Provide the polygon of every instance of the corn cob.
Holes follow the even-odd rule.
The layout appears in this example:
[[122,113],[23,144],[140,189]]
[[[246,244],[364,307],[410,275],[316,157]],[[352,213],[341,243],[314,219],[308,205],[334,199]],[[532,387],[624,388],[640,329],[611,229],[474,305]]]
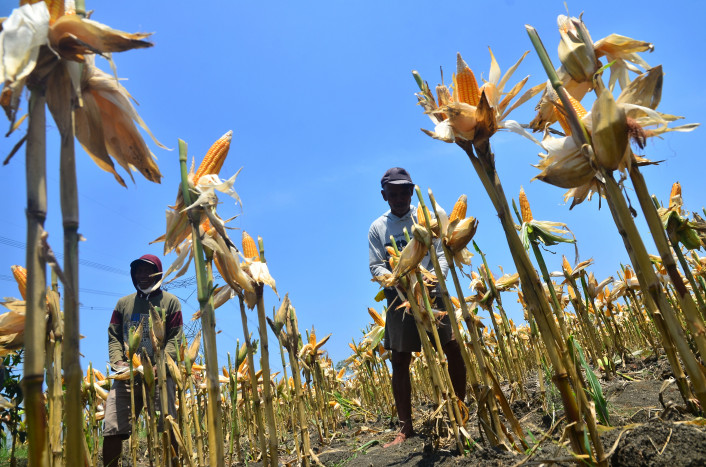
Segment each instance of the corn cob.
[[14,277],[18,285],[18,288],[23,300],[26,300],[27,276],[27,272],[25,268],[21,266],[17,265],[13,265],[11,268]]
[[473,73],[461,56],[459,52],[457,55],[457,72],[453,78],[455,86],[456,101],[472,105],[477,106],[480,101],[480,92],[477,82]]
[[458,199],[454,206],[450,215],[449,216],[449,222],[452,222],[457,219],[463,219],[466,217],[467,205],[467,195],[463,194]]
[[375,309],[368,307],[368,311],[370,315],[373,319],[376,325],[384,327],[385,326],[385,322],[379,314]]
[[455,308],[457,309],[461,307],[461,306],[460,302],[458,298],[454,296],[451,296],[451,301],[454,307]]
[[[557,119],[564,132],[568,137],[572,132],[562,104],[558,100],[554,102],[555,107],[554,111]],[[579,101],[569,94],[567,93],[572,106],[576,113],[579,119],[582,119],[587,113]]]
[[566,273],[571,274],[573,270],[566,257],[564,256],[563,255],[562,265],[563,269]]
[[[137,368],[142,365],[142,362],[139,353],[135,352],[134,354],[133,352],[131,359],[133,366],[133,368]],[[141,325],[140,327],[137,329],[141,329]]]
[[213,257],[213,262],[219,274],[224,278],[226,277],[226,272],[225,270],[218,259],[218,255],[214,254]]
[[[438,106],[441,107],[445,106],[452,102],[451,94],[447,86],[443,84],[441,84],[436,87]],[[436,116],[442,121],[447,119],[449,117],[444,113],[437,113]]]
[[247,260],[259,261],[259,254],[257,246],[254,240],[247,232],[243,231],[242,236],[243,257]]
[[[46,3],[50,18],[50,25],[52,25],[59,17],[64,15],[65,11],[64,0],[44,0],[45,4]],[[27,4],[34,4],[38,3],[43,0],[20,0],[20,6]]]
[[523,223],[527,223],[533,220],[532,212],[531,211],[530,206],[525,193],[522,187],[521,187],[519,195],[519,200],[521,217]]
[[[669,208],[681,206],[682,202],[682,197],[681,199],[682,193],[681,186],[679,182],[675,182],[672,186],[670,194],[670,199],[669,204]],[[681,209],[678,210],[681,211]]]
[[193,184],[197,186],[199,178],[202,176],[210,174],[219,174],[229,150],[233,133],[231,129],[211,145],[203,160],[199,166],[193,178]]
[[425,217],[424,216],[424,212],[421,204],[419,204],[416,213],[417,218],[417,222],[420,226],[425,227],[426,225]]
[[204,233],[210,234],[210,231],[215,230],[212,226],[208,218],[205,218],[201,224],[200,226]]
[[633,278],[635,275],[630,267],[626,267],[624,271],[624,277],[626,281],[629,279]]

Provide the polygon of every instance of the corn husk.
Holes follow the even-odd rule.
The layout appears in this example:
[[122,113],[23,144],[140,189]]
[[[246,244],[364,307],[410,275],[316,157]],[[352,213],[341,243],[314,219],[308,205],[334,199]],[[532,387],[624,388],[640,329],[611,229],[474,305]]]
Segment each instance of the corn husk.
[[187,364],[187,368],[191,366],[190,364],[194,362],[198,354],[201,338],[201,331],[199,331],[189,346],[187,351],[186,351],[184,360]]
[[558,50],[559,58],[562,64],[563,69],[577,82],[583,82],[590,81],[599,67],[599,63],[596,57],[592,40],[586,27],[581,18],[570,18],[564,15],[559,15],[557,20],[561,39],[559,43]]
[[611,93],[604,89],[595,101],[591,110],[592,126],[592,144],[595,157],[600,165],[610,171],[618,169],[625,160],[630,161],[627,118],[624,111],[615,101]]
[[0,60],[0,79],[4,85],[0,101],[10,121],[14,122],[15,114],[19,104],[20,96],[28,76],[34,70],[38,60],[40,47],[47,43],[50,15],[45,3],[40,2],[35,4],[28,4],[13,10],[8,18],[3,21],[0,33],[0,50],[2,50],[2,60]]
[[128,348],[128,357],[131,358],[136,355],[136,352],[140,344],[142,336],[142,331],[143,327],[141,320],[137,328],[131,327],[129,331]]
[[541,160],[535,167],[542,172],[533,178],[543,181],[552,185],[564,188],[576,188],[588,184],[594,177],[595,171],[591,166],[589,161],[580,151],[572,137],[553,138],[547,134],[541,143],[547,150],[549,154],[540,154]]
[[116,78],[95,67],[93,57],[88,57],[84,63],[81,81],[81,93],[84,104],[74,110],[76,136],[82,146],[100,168],[113,174],[117,181],[125,187],[124,181],[116,172],[110,157],[112,156],[134,181],[131,171],[136,168],[148,181],[160,183],[162,176],[152,154],[137,128],[136,124],[144,129],[158,146],[167,149],[153,135],[130,101],[131,97],[125,88],[119,84]]
[[155,375],[151,360],[143,347],[141,359],[143,363],[143,375],[144,379],[150,394],[153,389],[155,382]]
[[291,303],[287,293],[281,303],[279,308],[275,314],[273,322],[275,329],[275,335],[279,335],[279,334],[282,329],[286,324],[287,314]]
[[162,317],[163,311],[160,307],[155,307],[150,304],[150,326],[158,343],[160,344],[159,347],[154,348],[161,348],[163,342],[165,337],[165,329],[164,322]]
[[473,217],[468,217],[461,220],[455,221],[448,226],[451,232],[445,239],[445,243],[451,252],[455,254],[465,248],[474,236],[476,232],[478,224],[478,220]]
[[152,47],[152,43],[143,40],[151,35],[151,33],[129,33],[113,29],[105,25],[78,15],[63,15],[56,20],[49,29],[48,36],[52,49],[68,60],[83,62],[86,54],[100,54],[125,51],[137,48]]

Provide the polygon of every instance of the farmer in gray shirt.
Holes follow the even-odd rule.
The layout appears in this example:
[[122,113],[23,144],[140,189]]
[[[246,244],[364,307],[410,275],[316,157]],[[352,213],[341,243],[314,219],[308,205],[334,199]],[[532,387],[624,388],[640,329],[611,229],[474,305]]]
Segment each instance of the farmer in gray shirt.
[[[411,413],[411,391],[410,368],[412,353],[421,351],[421,341],[413,317],[405,312],[404,308],[399,308],[403,301],[400,296],[404,296],[401,290],[393,288],[384,288],[388,308],[386,318],[384,348],[391,351],[392,379],[392,388],[401,428],[395,439],[383,447],[400,444],[414,434]],[[411,232],[412,225],[417,221],[415,213],[411,206],[414,184],[408,172],[399,166],[386,171],[381,181],[382,197],[391,206],[389,210],[373,222],[369,230],[369,266],[373,277],[390,274],[389,257],[386,247],[392,245],[390,238],[392,235],[400,251],[406,244],[403,228]],[[466,386],[466,369],[460,353],[459,345],[454,338],[448,316],[445,316],[438,327],[438,332],[444,352],[447,357],[448,367],[455,393],[460,400],[465,400]],[[434,243],[441,268],[445,276],[448,270],[448,265],[439,241],[435,238]],[[435,288],[431,293],[435,309],[443,309],[443,303]],[[433,272],[431,260],[428,253],[420,265]]]

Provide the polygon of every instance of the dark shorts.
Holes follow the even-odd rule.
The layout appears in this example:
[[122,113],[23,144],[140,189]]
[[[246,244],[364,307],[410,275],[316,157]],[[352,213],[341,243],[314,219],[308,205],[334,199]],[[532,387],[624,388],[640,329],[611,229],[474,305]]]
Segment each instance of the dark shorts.
[[[395,290],[385,288],[385,294],[388,305],[384,338],[383,345],[384,349],[393,350],[399,352],[417,352],[421,351],[421,340],[413,316],[403,308],[398,308],[401,302]],[[442,347],[454,340],[453,333],[448,315],[442,318],[441,323],[437,326],[437,330]],[[445,309],[441,297],[431,297],[435,300],[432,306],[436,309],[441,310]],[[430,339],[433,344],[433,338],[431,333],[427,333]]]
[[[131,431],[130,417],[131,411],[131,406],[130,385],[129,381],[116,381],[112,384],[106,404],[103,436],[110,436],[120,435],[125,439],[130,435]],[[175,392],[175,384],[171,377],[167,377],[166,383],[167,389],[167,400],[168,412],[172,417],[176,418]],[[138,417],[144,405],[142,394],[142,383],[135,383],[135,416]],[[155,383],[155,391],[154,406],[156,411],[161,411],[161,406],[158,383]],[[158,423],[158,430],[163,432],[163,417],[160,416]]]

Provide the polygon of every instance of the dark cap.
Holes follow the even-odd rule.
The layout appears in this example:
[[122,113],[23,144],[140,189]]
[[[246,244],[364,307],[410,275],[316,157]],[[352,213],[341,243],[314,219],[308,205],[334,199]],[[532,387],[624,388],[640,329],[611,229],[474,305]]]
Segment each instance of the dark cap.
[[394,167],[387,170],[383,176],[381,180],[381,185],[383,189],[387,183],[397,185],[415,185],[412,181],[411,177],[407,171],[403,168],[399,167]]
[[155,267],[160,274],[162,271],[162,266],[161,262],[159,258],[155,256],[150,254],[146,254],[135,260],[130,263],[131,270],[135,268],[139,263],[145,263],[150,264]]

